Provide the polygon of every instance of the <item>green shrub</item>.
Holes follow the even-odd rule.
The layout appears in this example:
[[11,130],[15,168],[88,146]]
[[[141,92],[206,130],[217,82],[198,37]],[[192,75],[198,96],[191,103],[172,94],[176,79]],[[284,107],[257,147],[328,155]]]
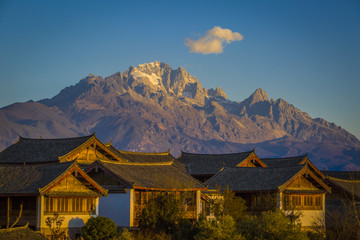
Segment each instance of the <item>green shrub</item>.
[[89,240],[100,240],[111,239],[117,236],[117,227],[115,223],[110,219],[106,217],[102,217],[98,216],[99,217],[94,217],[90,218],[82,229],[82,232],[84,239]]
[[127,230],[129,229],[124,228],[126,229],[123,229],[121,233],[117,239],[118,240],[134,240],[132,233]]
[[283,211],[278,210],[276,211],[271,211],[263,212],[260,217],[248,217],[241,219],[238,225],[239,232],[247,239],[252,239],[263,240],[267,239],[278,240],[309,240],[305,232],[301,231],[301,224],[293,223],[291,220]]
[[152,199],[148,202],[146,206],[141,212],[138,216],[139,223],[139,227],[143,230],[150,230],[159,233],[163,232],[167,234],[173,234],[176,230],[176,223],[181,219],[182,215],[182,202],[179,198],[178,200],[175,195],[167,193],[163,193]]
[[210,220],[202,219],[197,222],[197,233],[195,237],[196,240],[246,240],[241,235],[237,233],[234,219],[229,215],[225,215],[221,217],[220,217],[215,220]]
[[[237,222],[240,218],[244,216],[244,211],[247,209],[245,200],[239,197],[236,197],[234,192],[232,191],[227,187],[224,191],[221,192],[221,197],[212,200],[211,206],[211,210],[216,218],[221,217],[225,215],[229,215]],[[217,190],[220,191],[220,189]]]
[[[183,239],[190,240],[194,240],[194,238],[197,232],[197,229],[191,220],[187,219],[181,219],[177,225],[177,230],[175,234],[174,233],[174,238],[178,240],[185,240]],[[202,218],[202,216],[199,217]]]

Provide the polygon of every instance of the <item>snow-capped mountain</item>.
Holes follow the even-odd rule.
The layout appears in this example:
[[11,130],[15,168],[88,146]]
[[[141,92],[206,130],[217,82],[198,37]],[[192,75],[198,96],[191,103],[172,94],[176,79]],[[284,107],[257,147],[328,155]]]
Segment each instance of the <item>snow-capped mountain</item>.
[[0,149],[16,141],[19,135],[26,137],[67,137],[88,134],[96,131],[98,137],[104,141],[112,141],[112,144],[120,149],[136,151],[162,151],[170,149],[176,157],[181,150],[190,152],[217,153],[247,151],[255,147],[259,157],[288,156],[309,153],[310,157],[320,169],[352,169],[359,168],[360,143],[357,138],[345,130],[322,119],[315,119],[282,99],[269,100],[265,91],[258,89],[249,97],[240,102],[230,101],[220,87],[213,89],[205,89],[197,79],[180,67],[174,70],[168,64],[157,62],[142,64],[136,67],[132,66],[123,73],[119,72],[105,78],[91,74],[74,85],[61,90],[59,94],[50,99],[45,99],[38,102],[17,103],[0,109]]

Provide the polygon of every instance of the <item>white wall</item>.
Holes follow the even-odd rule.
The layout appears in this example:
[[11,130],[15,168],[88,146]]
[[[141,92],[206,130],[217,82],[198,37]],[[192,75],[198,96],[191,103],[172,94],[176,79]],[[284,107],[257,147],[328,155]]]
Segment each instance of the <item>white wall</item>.
[[112,193],[114,194],[109,193],[108,196],[99,198],[99,216],[107,217],[114,221],[117,225],[118,226],[125,226],[129,227],[130,225],[130,191],[127,191],[127,193]]
[[325,211],[323,210],[301,210],[302,214],[300,217],[302,227],[312,227],[316,223],[322,222],[323,224],[325,221]]

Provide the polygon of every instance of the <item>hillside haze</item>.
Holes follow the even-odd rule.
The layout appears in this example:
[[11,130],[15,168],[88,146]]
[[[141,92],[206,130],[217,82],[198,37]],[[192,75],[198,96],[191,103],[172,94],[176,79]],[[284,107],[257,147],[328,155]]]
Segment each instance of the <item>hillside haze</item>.
[[75,85],[66,88],[52,98],[36,102],[18,103],[0,109],[0,148],[2,149],[16,141],[18,136],[38,138],[71,137],[88,134],[95,131],[98,138],[105,142],[111,141],[114,146],[122,150],[139,151],[163,151],[170,150],[177,157],[181,151],[203,153],[222,153],[248,151],[255,147],[259,157],[274,157],[291,156],[309,153],[309,157],[320,169],[341,170],[359,169],[360,155],[360,142],[355,136],[340,127],[319,118],[313,118],[282,99],[270,100],[264,90],[258,88],[251,96],[240,102],[229,100],[220,86],[215,89],[205,89],[197,79],[182,68],[173,69],[166,63],[154,62],[131,67],[123,73],[119,72],[105,78],[91,74]]

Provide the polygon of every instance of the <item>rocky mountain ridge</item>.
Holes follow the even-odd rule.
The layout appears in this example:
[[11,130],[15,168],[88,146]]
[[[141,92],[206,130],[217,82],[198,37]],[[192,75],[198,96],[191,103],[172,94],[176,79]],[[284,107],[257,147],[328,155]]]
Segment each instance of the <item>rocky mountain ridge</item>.
[[258,88],[252,95],[243,101],[239,102],[229,100],[222,88],[210,89],[203,88],[200,82],[181,67],[174,70],[166,63],[155,62],[131,67],[123,73],[119,72],[105,78],[90,74],[75,85],[64,89],[51,99],[45,99],[38,102],[19,103],[0,109],[0,149],[16,141],[19,134],[25,137],[67,137],[88,134],[96,131],[99,138],[104,141],[112,141],[113,145],[123,150],[140,151],[162,151],[170,149],[175,156],[179,155],[181,150],[192,152],[217,153],[247,151],[255,147],[258,155],[262,157],[287,156],[309,153],[311,159],[322,169],[353,169],[359,167],[360,142],[356,137],[340,127],[321,119],[313,119],[283,99],[269,100],[266,92]]

